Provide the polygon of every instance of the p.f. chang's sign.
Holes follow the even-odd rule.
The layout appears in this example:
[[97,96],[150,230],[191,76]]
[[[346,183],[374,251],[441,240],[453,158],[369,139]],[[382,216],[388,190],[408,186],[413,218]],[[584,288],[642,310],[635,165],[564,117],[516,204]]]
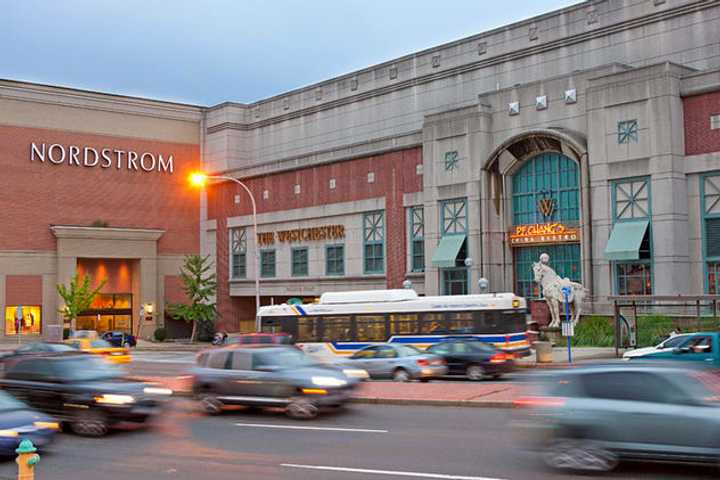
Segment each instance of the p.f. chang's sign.
[[345,237],[345,227],[342,225],[330,225],[320,227],[302,228],[298,229],[273,232],[258,233],[258,243],[261,245],[269,245],[274,244],[276,240],[283,243],[289,243],[311,241],[341,239]]
[[580,230],[576,227],[569,227],[561,223],[549,223],[545,224],[520,225],[513,227],[509,233],[509,239],[511,246],[515,246],[527,244],[540,244],[549,243],[572,242],[580,240]]
[[171,175],[174,171],[174,159],[172,154],[164,156],[160,153],[142,152],[112,148],[97,148],[84,146],[38,143],[32,142],[30,148],[30,160],[34,162],[49,163],[55,165],[65,165],[90,168],[96,167],[108,169],[167,173]]

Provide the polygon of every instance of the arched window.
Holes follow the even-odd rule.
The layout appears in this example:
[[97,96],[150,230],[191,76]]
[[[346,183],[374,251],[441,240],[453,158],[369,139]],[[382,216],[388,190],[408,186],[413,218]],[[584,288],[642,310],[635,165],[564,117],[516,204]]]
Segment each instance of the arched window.
[[549,152],[538,155],[527,162],[512,176],[512,198],[513,224],[518,225],[553,222],[573,223],[579,221],[579,179],[578,164],[566,156],[559,153]]

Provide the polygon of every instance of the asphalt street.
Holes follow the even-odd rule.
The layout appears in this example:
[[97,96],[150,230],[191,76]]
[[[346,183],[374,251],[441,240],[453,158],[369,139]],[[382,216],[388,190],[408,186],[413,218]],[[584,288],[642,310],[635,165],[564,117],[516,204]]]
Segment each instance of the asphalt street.
[[[515,450],[513,436],[508,428],[511,412],[507,410],[473,408],[352,405],[340,412],[330,413],[311,421],[293,421],[278,412],[259,412],[237,411],[214,417],[205,416],[197,411],[193,402],[178,399],[154,428],[115,432],[105,438],[91,439],[63,433],[50,452],[43,452],[35,474],[38,479],[156,479],[278,479],[349,480],[368,479],[429,478],[467,480],[509,480],[570,479],[574,476],[550,471]],[[714,478],[715,470],[697,467],[637,464],[625,466],[605,477],[587,476],[583,478],[640,479],[657,479],[670,480]],[[14,462],[8,461],[0,465],[0,478],[12,478],[16,471]]]

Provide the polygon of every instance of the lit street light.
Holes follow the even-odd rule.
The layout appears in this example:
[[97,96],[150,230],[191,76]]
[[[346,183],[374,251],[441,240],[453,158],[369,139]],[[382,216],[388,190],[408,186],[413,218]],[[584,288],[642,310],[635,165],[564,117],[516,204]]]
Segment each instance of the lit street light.
[[224,180],[231,181],[241,186],[247,193],[251,201],[253,217],[253,227],[255,242],[255,281],[256,303],[256,331],[260,333],[261,327],[259,324],[259,318],[257,314],[260,307],[260,264],[257,225],[257,218],[256,203],[253,195],[249,188],[244,183],[237,179],[232,177],[224,176],[208,175],[201,172],[192,172],[189,178],[190,183],[194,186],[201,188],[205,186],[208,180]]

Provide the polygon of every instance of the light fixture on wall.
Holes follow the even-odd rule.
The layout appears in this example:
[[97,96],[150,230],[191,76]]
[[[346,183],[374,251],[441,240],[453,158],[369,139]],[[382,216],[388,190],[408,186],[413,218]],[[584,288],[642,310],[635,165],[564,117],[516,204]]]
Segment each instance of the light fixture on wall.
[[154,307],[153,302],[152,304],[151,302],[144,305],[144,311],[146,316],[151,316],[153,315]]

